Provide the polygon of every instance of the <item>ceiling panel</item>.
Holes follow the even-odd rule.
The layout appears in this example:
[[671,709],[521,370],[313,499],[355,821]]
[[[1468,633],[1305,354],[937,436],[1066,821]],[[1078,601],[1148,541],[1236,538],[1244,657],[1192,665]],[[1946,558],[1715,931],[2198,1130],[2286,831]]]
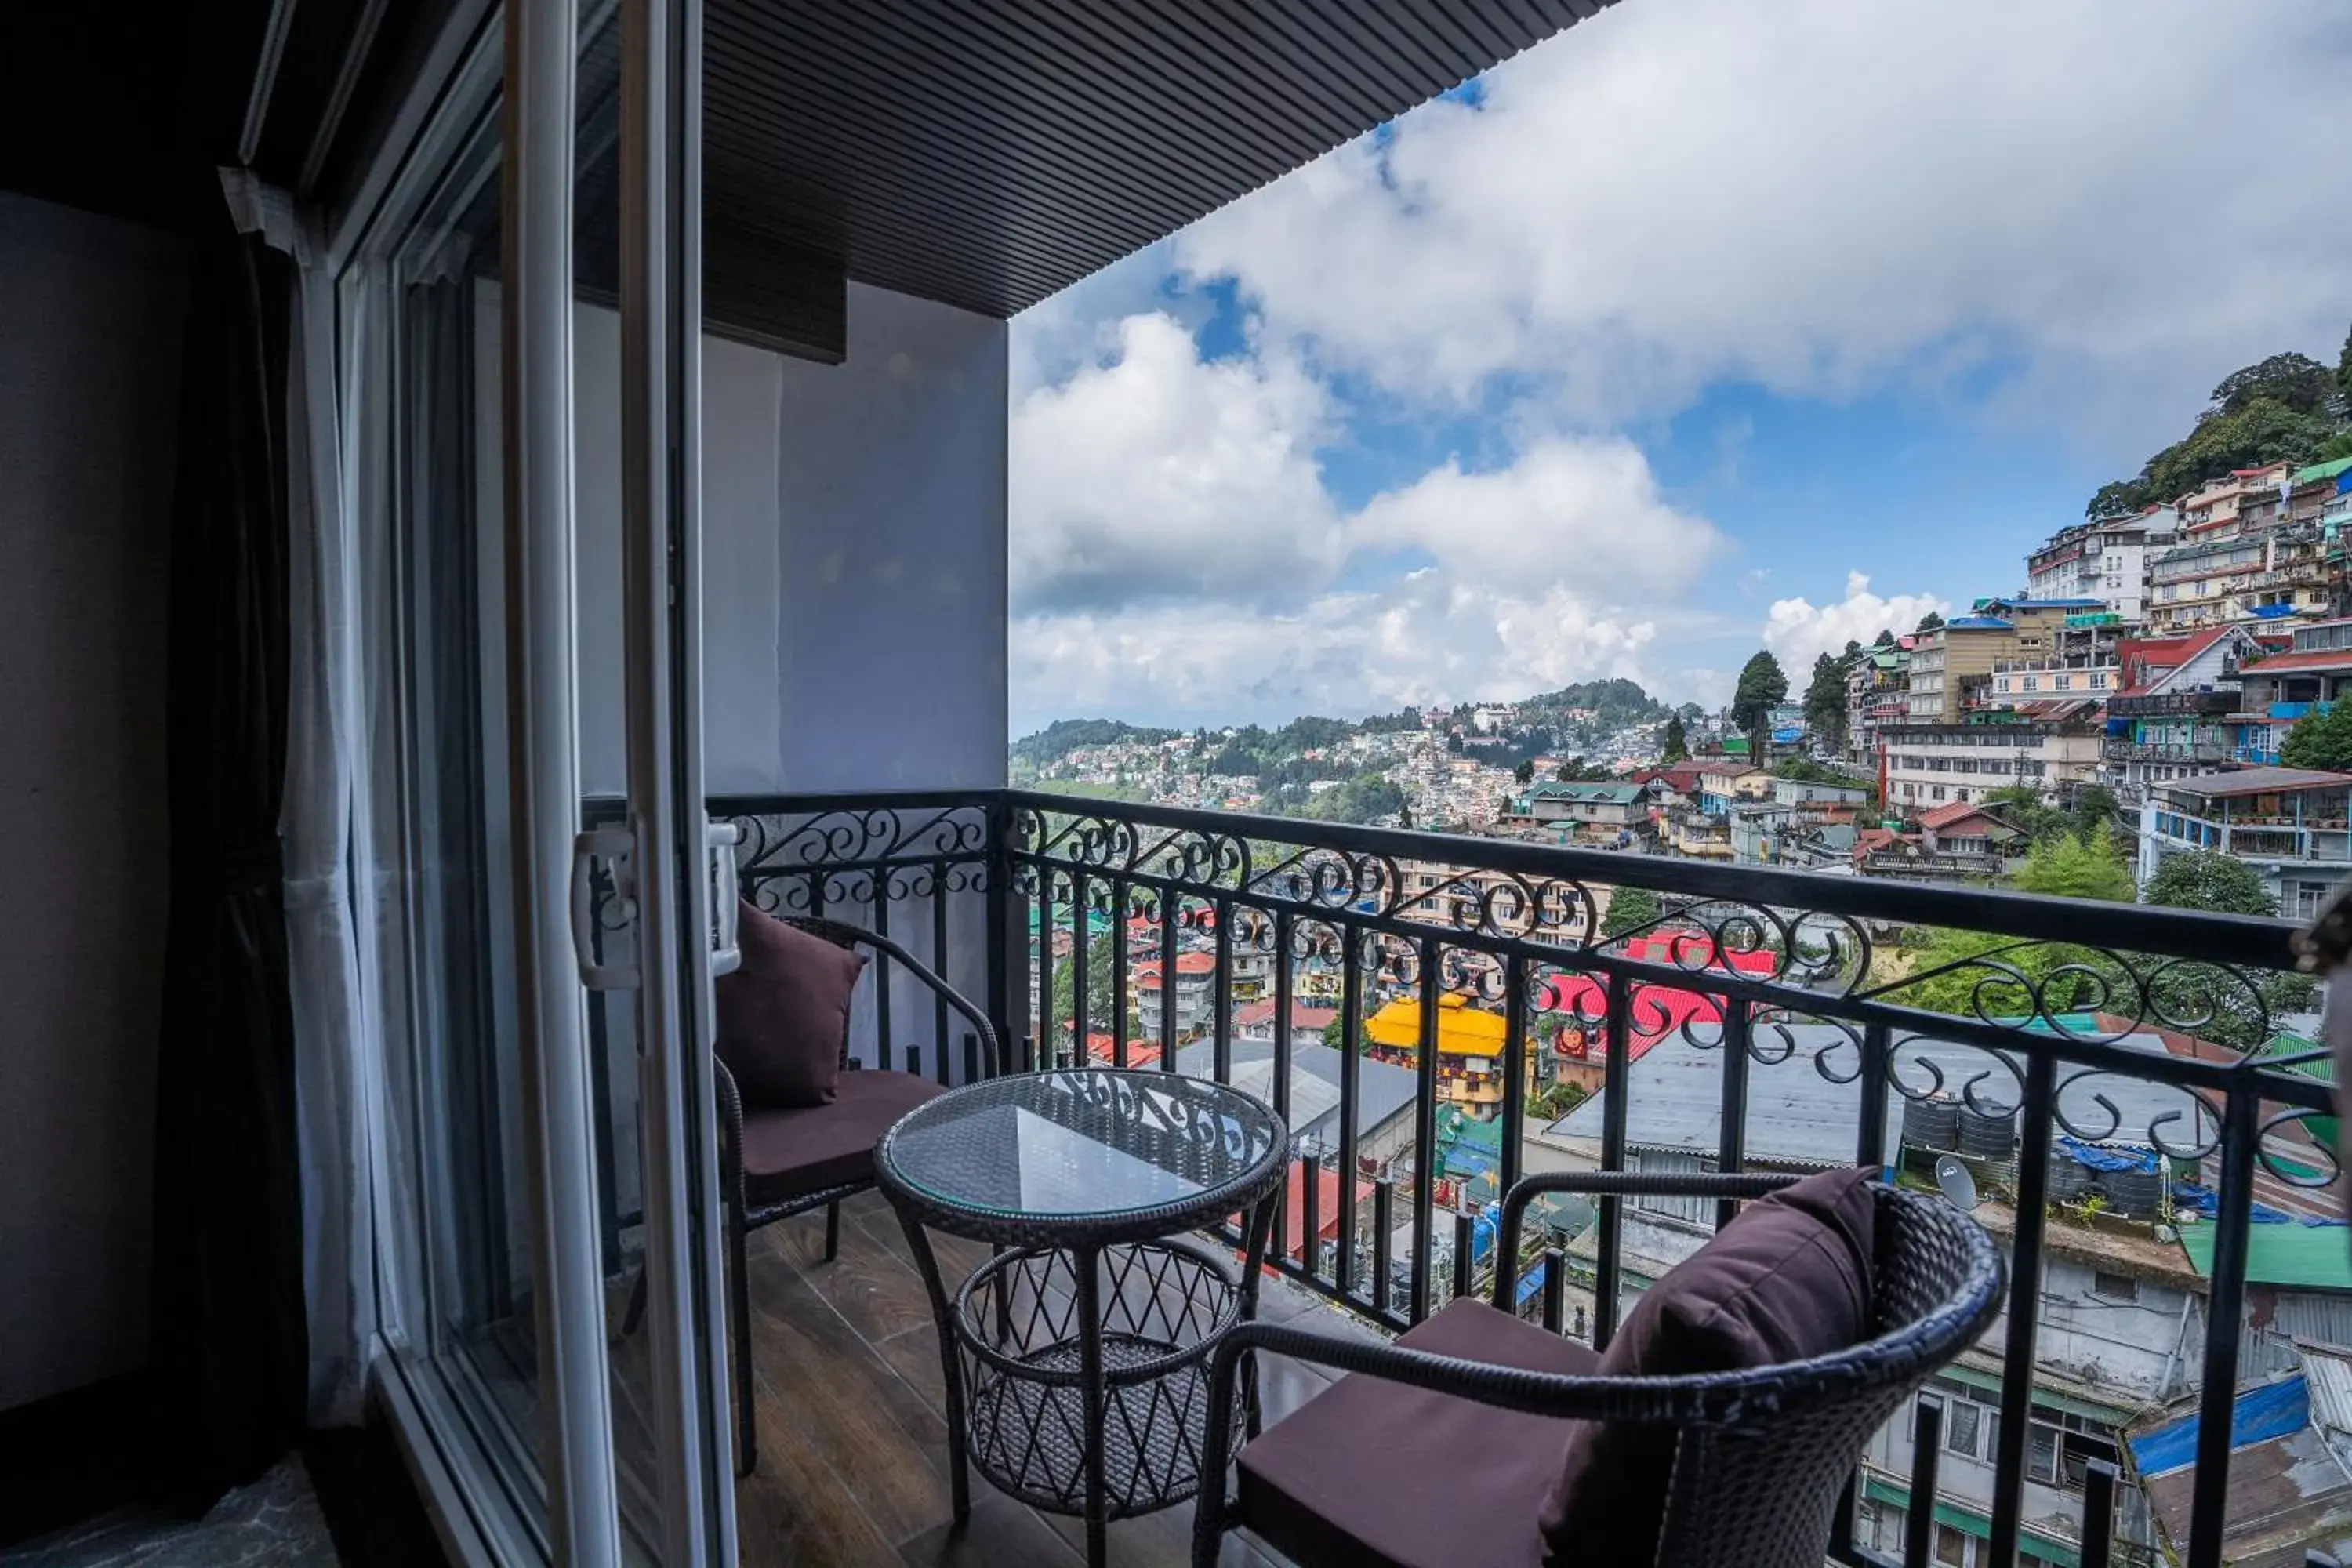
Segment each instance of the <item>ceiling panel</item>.
[[1598,10],[1604,0],[707,0],[705,201],[710,225],[843,264],[849,278],[988,314],[1007,317]]

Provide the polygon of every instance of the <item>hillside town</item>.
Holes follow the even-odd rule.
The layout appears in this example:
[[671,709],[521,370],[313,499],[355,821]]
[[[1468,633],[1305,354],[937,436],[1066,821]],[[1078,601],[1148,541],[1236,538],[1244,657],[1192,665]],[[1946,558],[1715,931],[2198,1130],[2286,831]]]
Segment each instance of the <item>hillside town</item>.
[[1360,723],[1311,719],[1278,731],[1159,731],[1105,722],[1068,726],[1103,735],[1055,750],[1051,731],[1015,745],[1015,782],[1170,805],[1307,816],[1932,883],[1986,883],[2017,872],[2051,812],[2106,819],[2143,889],[2168,853],[2210,849],[2255,866],[2278,913],[2307,919],[2352,867],[2352,714],[2333,718],[2338,689],[2352,680],[2352,593],[2343,534],[2352,516],[2352,459],[2240,468],[2167,504],[2063,528],[2024,556],[2021,590],[1970,597],[1966,613],[1896,629],[1820,658],[1800,697],[1769,654],[1771,700],[1743,710],[1669,710],[1627,681],[1601,706],[1582,687],[1520,701],[1442,706]]
[[[1726,709],[1670,708],[1627,681],[1598,682],[1515,701],[1440,706],[1363,721],[1172,731],[1079,721],[1015,744],[1015,783],[1052,792],[1935,885],[2006,886],[2307,919],[2352,866],[2352,590],[2343,536],[2352,518],[2352,458],[2240,468],[2173,500],[2062,528],[2024,555],[2021,585],[1786,671],[1759,653]],[[2118,1131],[2024,1147],[2015,1111],[1942,1094],[1890,1097],[1884,1145],[1896,1179],[1926,1184],[1964,1169],[1986,1195],[1977,1217],[2003,1235],[2023,1162],[2047,1162],[2048,1204],[2021,1528],[2024,1563],[2076,1563],[2089,1467],[2121,1468],[2114,1563],[2176,1562],[2193,1467],[2203,1322],[2214,1266],[2210,1163],[2182,1159],[2142,1131],[2198,1110],[2181,1091],[2111,1077]],[[1416,1245],[1411,1223],[1375,1200],[1412,1179],[1425,1014],[1413,984],[1368,978],[1351,1042],[1339,961],[1310,951],[1286,965],[1202,927],[1178,933],[1173,976],[1163,973],[1161,927],[1138,917],[1118,950],[1144,958],[1115,978],[1111,920],[1031,931],[1032,1016],[1057,1019],[1068,1055],[1150,1066],[1172,1037],[1179,1068],[1204,1070],[1217,1048],[1262,1093],[1286,1055],[1293,1116],[1327,1191],[1292,1191],[1326,1267],[1337,1268],[1341,1186],[1352,1182],[1355,1285],[1381,1299],[1409,1285],[1370,1271]],[[2236,1410],[2251,1436],[2232,1464],[2298,1479],[2284,1512],[2250,1501],[2231,1537],[2291,1548],[2352,1539],[2352,1458],[2328,1426],[2352,1380],[2352,1253],[2343,1242],[2341,1178],[2305,1184],[2260,1180]],[[1595,983],[1561,975],[1531,1010],[1525,1083],[1509,1081],[1503,1014],[1454,975],[1436,1007],[1435,1271],[1453,1278],[1457,1236],[1473,1237],[1465,1279],[1483,1279],[1508,1103],[1522,1096],[1520,1170],[1598,1168],[1606,1109]],[[1629,1028],[1625,1158],[1633,1170],[1711,1170],[1722,1135],[1717,1056],[1706,1040],[1717,999],[1658,988]],[[1849,1163],[1862,1090],[1824,1065],[1845,1036],[1799,1021],[1748,1068],[1747,1159],[1793,1172]],[[1978,1563],[1990,1531],[2003,1357],[1991,1335],[1935,1382],[1944,1420],[1937,1561]],[[2259,1036],[2189,1031],[2096,1010],[2056,1022],[2156,1058],[2313,1052],[2315,994],[2283,982]],[[1769,954],[1717,950],[1703,925],[1677,926],[1675,902],[1634,889],[1606,898],[1601,931],[1627,957],[1704,971],[1770,973]],[[1543,1257],[1519,1281],[1528,1311],[1549,1291],[1573,1333],[1594,1303],[1592,1210],[1570,1203],[1546,1217]],[[1628,1210],[1621,1252],[1635,1293],[1705,1243],[1712,1203],[1660,1198]],[[1908,1426],[1897,1420],[1872,1444],[1856,1519],[1866,1542],[1900,1550],[1913,1461]],[[1445,922],[1449,900],[1480,900],[1507,879],[1435,859],[1399,861],[1406,917]],[[1902,1047],[1914,1081],[1956,1082],[1982,1067],[1981,1048],[1914,1038]],[[2335,1170],[2300,1122],[2266,1140],[2283,1169]],[[2167,865],[2233,866],[2226,899],[2179,895]],[[1320,1162],[1341,1148],[1342,1083],[1354,1108],[1352,1174]],[[1512,931],[1541,933],[1561,910],[1519,908]],[[2088,885],[2035,879],[2071,853]]]

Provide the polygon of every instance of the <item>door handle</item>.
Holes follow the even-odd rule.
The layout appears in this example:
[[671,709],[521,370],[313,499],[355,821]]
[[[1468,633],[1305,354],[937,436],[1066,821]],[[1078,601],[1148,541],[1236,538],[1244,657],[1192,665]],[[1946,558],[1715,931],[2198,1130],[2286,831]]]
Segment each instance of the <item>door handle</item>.
[[743,838],[743,828],[738,822],[705,820],[706,848],[709,852],[714,921],[710,969],[713,978],[732,973],[740,967],[741,954],[739,941],[740,899],[740,871],[734,850]]
[[[636,907],[634,866],[635,835],[626,826],[586,829],[575,835],[570,891],[570,914],[575,961],[583,986],[592,991],[631,990],[640,983],[635,955]],[[622,928],[606,933],[617,939],[625,932],[632,952],[625,962],[599,961],[596,956],[597,920],[594,880],[596,863],[601,859],[610,865],[612,893],[609,908]]]

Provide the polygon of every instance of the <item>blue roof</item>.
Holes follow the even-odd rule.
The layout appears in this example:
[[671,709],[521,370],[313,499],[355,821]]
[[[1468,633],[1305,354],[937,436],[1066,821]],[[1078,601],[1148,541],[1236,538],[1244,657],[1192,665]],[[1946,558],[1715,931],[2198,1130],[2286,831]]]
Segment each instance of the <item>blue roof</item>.
[[[2239,1391],[2232,1404],[2231,1446],[2233,1450],[2293,1434],[2310,1423],[2309,1393],[2305,1377],[2300,1373],[2283,1380]],[[2157,1476],[2194,1464],[2200,1423],[2198,1415],[2193,1414],[2127,1439],[2137,1468],[2143,1477]]]
[[1957,618],[1947,623],[1948,627],[1953,629],[2012,629],[2013,622],[1998,616],[1975,615]]
[[2094,597],[2075,597],[2040,599],[2020,596],[2016,597],[1990,597],[1976,600],[1972,607],[1979,611],[2000,608],[2023,609],[2102,609],[2107,607],[2105,601]]

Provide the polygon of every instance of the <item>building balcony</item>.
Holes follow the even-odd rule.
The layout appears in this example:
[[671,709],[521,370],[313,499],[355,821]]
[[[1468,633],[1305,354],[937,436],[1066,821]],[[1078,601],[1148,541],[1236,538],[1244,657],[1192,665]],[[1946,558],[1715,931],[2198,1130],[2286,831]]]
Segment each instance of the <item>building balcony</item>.
[[[745,895],[760,907],[887,928],[987,1008],[1015,1072],[1069,1062],[1055,978],[1111,951],[1115,966],[1213,953],[1220,986],[1243,958],[1266,963],[1276,997],[1339,973],[1344,1038],[1382,1006],[1427,998],[1494,1016],[1502,1044],[1491,1075],[1447,1078],[1444,1052],[1387,1062],[1289,1037],[1244,1042],[1214,1010],[1198,1041],[1129,1027],[1118,984],[1084,1004],[1117,1062],[1255,1084],[1290,1117],[1300,1212],[1280,1224],[1265,1312],[1341,1334],[1392,1335],[1493,1278],[1476,1217],[1519,1174],[1561,1169],[1811,1170],[1863,1163],[1929,1184],[1940,1160],[1971,1171],[2026,1316],[1997,1326],[1969,1357],[1987,1418],[1941,1472],[1909,1465],[1914,1405],[1891,1421],[1834,1525],[1829,1560],[1858,1568],[1897,1563],[1906,1509],[1973,1522],[1975,1551],[2078,1552],[2084,1498],[2045,1484],[2087,1359],[2116,1386],[2095,1390],[2205,1458],[2193,1472],[2125,1473],[2118,1544],[2160,1557],[2272,1527],[2258,1493],[2233,1502],[2232,1468],[2268,1461],[2228,1444],[2238,1392],[2298,1368],[2291,1292],[2248,1293],[2254,1207],[2292,1215],[2338,1213],[2340,1195],[2323,1130],[2332,1096],[2299,1057],[2259,1055],[2281,1028],[2274,977],[2293,968],[2286,924],[1544,846],[1000,792],[728,800],[719,808],[749,828],[738,867]],[[971,1524],[950,1528],[939,1352],[920,1284],[888,1211],[869,1196],[846,1206],[838,1262],[824,1262],[821,1215],[764,1231],[751,1260],[761,1465],[740,1489],[747,1562],[777,1560],[759,1542],[823,1531],[841,1561],[1071,1563],[1080,1528],[977,1486]],[[1522,1314],[1591,1342],[1656,1277],[1643,1240],[1661,1223],[1702,1241],[1717,1216],[1707,1205],[1603,1226],[1589,1207],[1559,1210],[1533,1230],[1520,1262]],[[917,1005],[883,961],[853,1017],[853,1055],[956,1082],[981,1073],[976,1043]],[[2179,1181],[2090,1205],[2062,1136],[2169,1159]],[[1591,1097],[1570,1110],[1528,1070],[1564,1016],[1588,1039]],[[1112,1526],[1114,1563],[1185,1562],[1191,1518],[1183,1509]],[[2162,1294],[2161,1331],[2085,1351],[2117,1310],[2093,1289]],[[1261,1373],[1270,1420],[1323,1387],[1323,1373],[1268,1357]],[[1601,888],[1653,891],[1663,911],[1649,928],[1603,936]],[[625,1279],[635,1197],[609,1171],[600,1200]],[[1925,927],[1977,935],[1940,950],[1904,934]],[[610,1050],[602,994],[592,999],[599,1073]],[[2081,1441],[2111,1455],[2131,1434],[2103,1426]],[[1446,1109],[1467,1092],[1492,1097],[1493,1118]],[[1401,885],[1405,863],[1440,875],[1436,891]],[[982,1261],[941,1238],[952,1271]],[[1073,918],[1099,909],[1129,912],[1138,923]],[[1067,933],[1068,942],[1013,940],[1037,928]],[[1246,1538],[1230,1561],[1261,1563]]]

